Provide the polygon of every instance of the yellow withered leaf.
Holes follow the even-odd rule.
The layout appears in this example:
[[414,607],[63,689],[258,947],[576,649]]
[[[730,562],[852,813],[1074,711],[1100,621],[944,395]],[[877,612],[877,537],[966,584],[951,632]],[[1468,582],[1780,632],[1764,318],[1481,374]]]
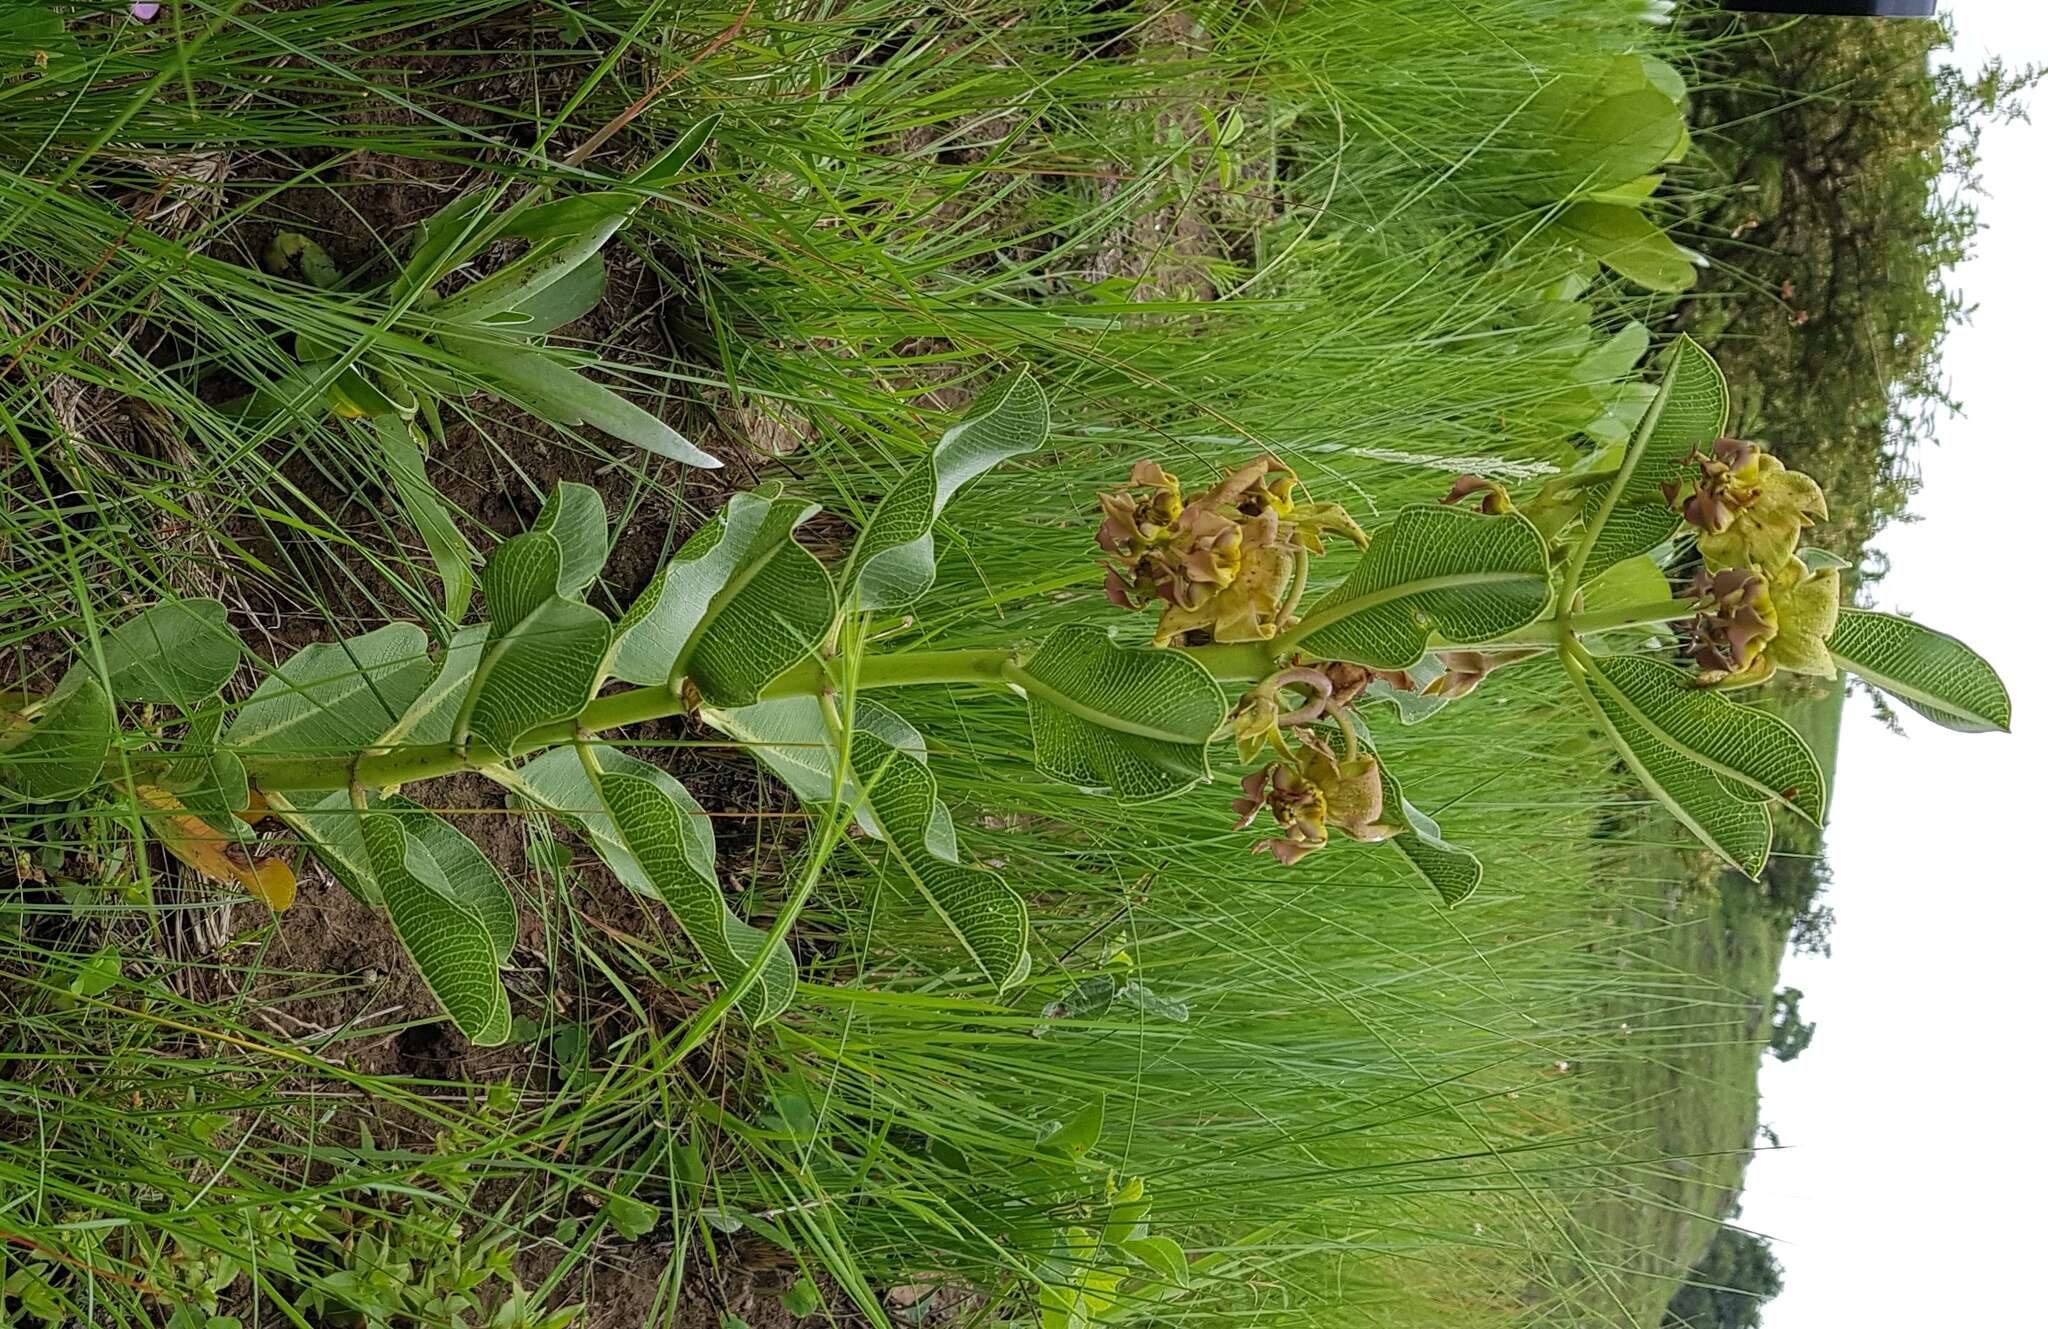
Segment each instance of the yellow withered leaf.
[[287,859],[269,856],[252,859],[247,850],[186,809],[173,793],[154,786],[137,786],[136,795],[148,809],[145,822],[170,853],[209,880],[225,885],[239,885],[278,913],[288,909],[295,899],[297,879]]

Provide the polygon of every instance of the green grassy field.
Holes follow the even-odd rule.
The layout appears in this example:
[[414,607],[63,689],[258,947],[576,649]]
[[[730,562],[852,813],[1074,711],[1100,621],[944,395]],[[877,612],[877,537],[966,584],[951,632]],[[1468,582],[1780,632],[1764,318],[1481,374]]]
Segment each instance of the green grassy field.
[[[1480,469],[1520,489],[1580,456],[1616,385],[1641,371],[1590,355],[1647,303],[1614,274],[1532,290],[1523,107],[1605,56],[1670,49],[1637,0],[1388,0],[1279,7],[1017,4],[696,7],[435,0],[277,8],[170,2],[148,23],[80,8],[28,46],[0,36],[0,600],[9,689],[40,696],[125,606],[171,594],[218,596],[242,642],[237,698],[305,643],[401,618],[446,641],[449,541],[485,550],[531,524],[555,481],[594,485],[616,536],[591,601],[617,610],[733,490],[779,480],[856,525],[980,387],[1027,367],[1052,397],[1053,446],[965,492],[937,532],[938,585],[911,622],[869,625],[889,646],[976,647],[1115,616],[1098,594],[1094,493],[1150,456],[1193,478],[1269,449],[1372,527]],[[1408,794],[1487,864],[1478,897],[1450,911],[1391,856],[1351,845],[1282,871],[1230,831],[1225,788],[1127,808],[1039,777],[1021,708],[967,687],[903,703],[928,743],[967,861],[997,865],[1033,910],[1032,978],[1003,993],[965,969],[932,922],[897,903],[875,843],[809,821],[736,744],[694,722],[648,721],[621,742],[679,776],[709,811],[727,901],[757,921],[811,888],[793,935],[802,981],[784,1019],[690,1041],[713,993],[704,964],[668,917],[604,876],[589,848],[472,775],[415,788],[477,841],[519,899],[510,1043],[474,1048],[452,1030],[383,921],[272,826],[265,845],[297,865],[298,901],[279,914],[167,857],[119,781],[60,804],[0,809],[11,871],[0,912],[0,1320],[217,1329],[259,1325],[1032,1325],[1052,1234],[1104,1220],[1106,1186],[1144,1179],[1153,1230],[1186,1248],[1190,1274],[1114,1287],[1094,1323],[1191,1326],[1648,1324],[1735,1180],[1754,1125],[1754,1061],[1782,939],[1703,905],[1677,830],[1627,782],[1547,661],[1504,673],[1426,730],[1374,730]],[[461,194],[614,182],[714,114],[702,155],[612,246],[605,298],[552,344],[727,464],[698,471],[478,394],[483,379],[427,346],[433,319],[348,286],[404,266],[407,230]],[[248,412],[239,399],[296,374],[307,343],[347,364],[402,363],[451,382],[424,472],[446,504],[437,526],[379,436],[345,411]],[[1041,1136],[1101,1113],[1100,1139],[1066,1172],[1045,1170]],[[1047,1011],[1102,978],[1152,994],[1065,1019]],[[345,281],[267,253],[286,232],[316,240]],[[197,734],[220,713],[155,708],[157,733]]]

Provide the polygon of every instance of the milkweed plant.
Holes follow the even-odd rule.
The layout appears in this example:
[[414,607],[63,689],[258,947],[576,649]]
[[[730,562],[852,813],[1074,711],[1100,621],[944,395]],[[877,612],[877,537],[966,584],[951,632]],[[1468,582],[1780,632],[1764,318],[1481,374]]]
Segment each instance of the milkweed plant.
[[[1843,605],[1838,560],[1801,544],[1826,502],[1817,485],[1753,443],[1726,438],[1727,389],[1711,358],[1681,337],[1634,436],[1522,497],[1474,476],[1370,532],[1272,456],[1253,458],[1200,491],[1150,461],[1100,497],[1096,543],[1113,607],[1152,618],[1149,635],[1075,621],[1002,649],[890,650],[865,632],[872,615],[909,611],[935,583],[934,524],[951,498],[992,467],[1043,449],[1051,428],[1045,395],[1027,375],[993,388],[877,505],[835,568],[794,538],[819,505],[771,487],[732,496],[616,621],[586,600],[610,547],[600,496],[578,483],[558,485],[529,530],[496,546],[479,575],[486,616],[435,644],[412,622],[304,647],[236,703],[221,700],[242,653],[219,601],[166,599],[103,627],[48,696],[16,703],[0,751],[0,794],[36,805],[125,798],[171,854],[282,909],[294,893],[290,864],[264,852],[256,826],[280,821],[355,895],[382,909],[448,1017],[477,1044],[505,1042],[513,1022],[501,972],[515,944],[516,906],[496,867],[426,797],[436,777],[478,771],[581,836],[623,884],[666,904],[720,987],[712,1012],[769,1022],[791,1002],[797,970],[786,940],[804,900],[798,890],[766,929],[737,917],[719,887],[707,815],[672,773],[616,749],[605,735],[638,722],[690,714],[741,743],[821,817],[852,820],[885,849],[893,876],[944,923],[974,974],[1000,991],[1030,968],[1027,905],[994,871],[964,859],[920,734],[877,696],[912,687],[975,687],[1022,705],[1043,776],[1139,805],[1212,784],[1215,760],[1234,762],[1236,797],[1214,796],[1218,823],[1234,815],[1250,851],[1288,865],[1351,843],[1382,846],[1454,905],[1480,887],[1483,865],[1410,801],[1375,747],[1372,725],[1424,723],[1505,667],[1554,657],[1595,725],[1642,784],[1707,848],[1753,878],[1768,856],[1774,815],[1821,821],[1827,797],[1820,763],[1785,721],[1736,697],[1775,673],[1854,674],[1940,724],[1963,732],[2007,729],[2010,701],[1992,667],[1959,642],[1908,619]],[[1668,569],[1691,550],[1699,568],[1676,591]]]

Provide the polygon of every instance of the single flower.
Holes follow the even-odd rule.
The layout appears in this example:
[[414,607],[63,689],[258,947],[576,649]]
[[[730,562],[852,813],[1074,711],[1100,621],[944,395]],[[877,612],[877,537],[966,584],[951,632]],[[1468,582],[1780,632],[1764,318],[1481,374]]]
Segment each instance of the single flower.
[[1304,736],[1291,756],[1243,778],[1243,795],[1232,804],[1240,816],[1239,829],[1249,827],[1262,809],[1270,812],[1281,831],[1254,844],[1253,852],[1269,853],[1282,864],[1291,864],[1327,845],[1331,828],[1361,842],[1374,843],[1390,838],[1403,828],[1382,822],[1384,791],[1378,761],[1370,752],[1339,758],[1312,733]]
[[1697,474],[1689,484],[1666,485],[1664,494],[1698,533],[1697,546],[1710,569],[1749,567],[1771,573],[1793,557],[1804,530],[1827,513],[1824,495],[1812,477],[1790,470],[1752,442],[1723,438],[1697,460]]
[[1696,574],[1690,591],[1700,610],[1688,626],[1688,655],[1698,664],[1702,683],[1720,683],[1747,674],[1759,665],[1766,647],[1779,630],[1778,613],[1765,578],[1745,567],[1712,572],[1703,569]]

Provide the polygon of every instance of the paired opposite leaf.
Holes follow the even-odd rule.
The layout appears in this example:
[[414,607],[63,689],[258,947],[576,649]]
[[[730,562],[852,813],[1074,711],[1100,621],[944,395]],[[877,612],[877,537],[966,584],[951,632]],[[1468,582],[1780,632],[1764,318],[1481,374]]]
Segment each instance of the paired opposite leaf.
[[521,736],[538,726],[568,719],[579,713],[593,692],[610,642],[612,628],[603,613],[577,599],[602,560],[606,543],[602,506],[564,492],[587,487],[560,486],[532,530],[499,546],[485,566],[482,581],[490,623],[490,636],[477,663],[466,702],[455,724],[456,742],[472,737],[500,756],[512,755]]
[[1652,552],[1678,529],[1680,521],[1662,487],[1679,479],[1691,454],[1708,447],[1725,430],[1729,399],[1725,380],[1711,357],[1691,337],[1681,336],[1674,345],[1662,383],[1612,481],[1588,488],[1584,541],[1590,544],[1582,575],[1589,580],[1624,560]]
[[1036,451],[1050,434],[1049,408],[1042,389],[1028,376],[1020,373],[974,404],[968,419],[946,432],[932,450],[875,509],[857,544],[849,569],[860,609],[885,610],[904,608],[919,599],[931,586],[936,576],[932,531],[938,515],[962,487],[1004,460]]
[[1855,674],[1941,726],[1962,732],[2010,731],[2011,701],[2004,684],[1990,664],[1957,639],[1896,615],[1844,608],[1826,646],[1838,667]]
[[360,832],[375,885],[405,949],[442,1006],[465,1036],[482,1047],[505,1043],[511,1032],[510,1003],[498,973],[501,962],[493,927],[450,878],[444,866],[398,811],[370,810],[360,815]]
[[1405,508],[1390,525],[1376,532],[1345,582],[1315,602],[1291,637],[1307,658],[1349,661],[1378,669],[1406,669],[1421,660],[1433,633],[1456,643],[1482,643],[1534,622],[1550,604],[1549,563],[1545,542],[1534,526],[1518,514],[1490,516],[1450,506]]
[[815,504],[779,496],[772,490],[733,496],[718,521],[698,530],[635,602],[619,625],[610,668],[616,677],[650,686],[687,676],[708,704],[727,708],[751,705],[768,682],[814,653],[837,615],[832,579],[817,558],[792,540],[794,529],[818,510]]
[[[870,806],[851,788],[842,789],[835,800],[834,779],[839,763],[839,744],[834,740],[816,696],[807,695],[775,699],[729,710],[708,708],[699,713],[708,724],[738,741],[804,802],[811,804],[854,803],[856,823],[873,836],[884,834]],[[924,736],[893,711],[866,695],[856,699],[852,729],[874,735],[918,762],[927,759]],[[954,825],[943,801],[937,801],[924,837],[927,848],[940,859],[956,863],[959,857]]]
[[890,851],[891,858],[918,896],[937,914],[987,980],[1002,990],[1021,980],[1029,970],[1029,918],[1024,901],[995,873],[940,859],[931,851],[927,838],[939,805],[936,780],[920,761],[874,734],[856,731],[851,738],[851,764]]
[[38,713],[29,718],[11,717],[6,731],[0,734],[0,792],[28,802],[52,802],[73,798],[92,786],[113,746],[115,717],[112,702],[98,680],[80,666],[73,666]]
[[1643,656],[1617,656],[1599,660],[1587,670],[1595,686],[1663,742],[1713,770],[1739,796],[1782,803],[1818,826],[1826,815],[1825,775],[1817,759],[1793,728],[1777,716],[1735,702],[1713,689],[1699,687],[1691,673]]
[[[447,895],[474,916],[500,965],[509,958],[517,935],[517,909],[499,871],[473,842],[435,813],[400,795],[386,795],[370,797],[370,813],[392,817],[435,863]],[[289,793],[265,794],[272,813],[291,827],[348,890],[371,906],[383,907],[386,903],[379,873],[362,830],[366,814],[353,807],[348,790],[337,790],[309,802],[294,802]]]
[[1071,624],[1054,631],[1022,667],[1009,670],[1006,677],[1026,695],[1036,763],[1047,775],[1084,788],[1106,788],[1125,801],[1148,801],[1176,794],[1209,779],[1208,744],[1225,720],[1229,706],[1219,685],[1198,662],[1175,650],[1121,647],[1102,628]]
[[[594,753],[603,774],[604,788],[595,787],[574,748],[560,748],[512,771],[494,774],[521,802],[546,811],[578,829],[623,885],[664,903],[721,985],[736,985],[768,940],[766,935],[731,912],[718,885],[709,817],[680,783],[661,769],[606,747]],[[778,1016],[792,1000],[797,969],[787,947],[779,944],[756,982],[741,995],[737,1003],[749,1022],[758,1026]]]
[[415,625],[400,623],[337,642],[319,643],[301,649],[260,685],[229,724],[221,742],[248,755],[339,755],[363,751],[403,715],[434,673],[425,633]]
[[1598,671],[1616,662],[1568,654],[1564,658],[1568,672],[1628,766],[1646,786],[1699,840],[1753,880],[1760,873],[1770,851],[1772,829],[1767,804],[1751,796],[1747,781],[1736,782],[1661,732],[1616,684]]
[[[661,782],[642,774],[605,772],[599,783],[600,801],[627,849],[723,985],[737,989],[769,941],[766,935],[744,924],[729,911],[705,860],[708,822],[692,799],[685,808]],[[765,1023],[786,1008],[794,993],[794,964],[785,947],[778,943],[763,965],[758,979],[741,991],[736,1002],[754,1025]]]
[[231,676],[241,657],[240,640],[228,625],[225,607],[213,598],[196,598],[159,601],[121,620],[99,642],[111,697],[119,701],[166,703],[190,708],[214,697]]

